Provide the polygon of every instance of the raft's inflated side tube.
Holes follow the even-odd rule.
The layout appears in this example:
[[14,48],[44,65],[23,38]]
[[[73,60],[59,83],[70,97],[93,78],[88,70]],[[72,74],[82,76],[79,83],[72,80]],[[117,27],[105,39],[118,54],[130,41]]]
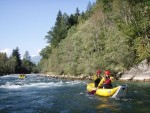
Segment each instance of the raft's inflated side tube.
[[111,96],[118,90],[119,86],[111,89],[98,89],[96,92],[96,94],[100,96],[104,96],[108,97]]

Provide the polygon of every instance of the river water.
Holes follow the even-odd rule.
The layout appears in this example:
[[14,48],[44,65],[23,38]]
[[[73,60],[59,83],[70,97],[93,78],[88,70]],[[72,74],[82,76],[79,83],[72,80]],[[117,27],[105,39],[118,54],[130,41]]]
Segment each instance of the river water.
[[128,84],[128,91],[126,97],[125,97],[121,99],[114,100],[116,99],[110,99],[107,97],[102,97],[95,95],[91,95],[87,93],[86,88],[86,84],[90,82],[89,81],[85,81],[73,80],[75,81],[67,80],[63,80],[50,78],[38,75],[34,75],[30,74],[32,75],[27,75],[27,78],[23,79],[19,79],[17,75],[11,75],[1,76],[0,79],[0,113],[150,113],[150,84],[149,82],[145,83],[144,82],[140,83],[128,82],[114,82],[113,85],[116,86],[122,84]]

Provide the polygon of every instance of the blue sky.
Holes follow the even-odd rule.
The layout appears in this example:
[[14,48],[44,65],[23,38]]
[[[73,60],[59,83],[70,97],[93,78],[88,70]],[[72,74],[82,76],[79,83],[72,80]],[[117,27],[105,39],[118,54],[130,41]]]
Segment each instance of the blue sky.
[[22,57],[24,55],[25,51],[29,51],[30,56],[34,56],[38,55],[39,51],[46,46],[47,46],[47,44],[46,40],[44,40],[45,36],[50,29],[54,26],[57,14],[60,9],[62,13],[66,13],[65,12],[69,15],[75,13],[77,6],[80,11],[80,12],[85,11],[89,2],[94,3],[92,2],[96,2],[96,0],[0,0],[0,52],[6,52],[9,56],[14,48],[15,50],[17,46],[18,48],[19,46],[19,51]]

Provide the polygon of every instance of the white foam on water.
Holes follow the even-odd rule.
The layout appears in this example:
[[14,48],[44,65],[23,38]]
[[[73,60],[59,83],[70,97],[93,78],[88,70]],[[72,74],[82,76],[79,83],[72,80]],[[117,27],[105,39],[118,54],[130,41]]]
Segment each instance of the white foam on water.
[[[2,85],[0,85],[0,88],[9,89],[15,89],[30,88],[34,87],[37,88],[51,88],[58,87],[67,86],[71,86],[71,87],[75,85],[77,85],[81,83],[82,82],[78,80],[70,81],[62,81],[62,80],[55,82],[57,81],[53,82],[55,81],[50,81],[42,77],[36,77],[36,80],[34,76],[33,78],[34,75],[31,76],[27,77],[27,79],[14,79],[8,82],[8,81]],[[3,76],[4,78],[6,77],[10,78],[8,77],[18,78],[18,74],[13,74],[15,75],[9,75]]]
[[36,83],[26,84],[25,87],[36,87],[41,88],[54,87],[58,87],[63,85],[61,81],[59,82],[55,82],[57,83],[53,82],[46,83],[44,82]]
[[19,84],[13,84],[10,82],[6,82],[6,84],[0,86],[0,88],[15,89],[17,89],[21,87]]
[[18,78],[18,75],[17,74],[14,74],[10,75],[0,76],[0,78],[7,78],[11,77]]
[[20,83],[22,82],[16,83],[6,82],[6,84],[0,86],[0,88],[13,89],[27,88],[36,87],[37,88],[41,88],[54,87],[58,87],[63,86],[63,85],[62,81],[58,82],[51,82],[47,83],[43,82],[37,83],[24,83],[26,84]]
[[68,85],[73,86],[81,83],[81,81],[76,81],[78,80],[74,81],[70,81],[64,82]]

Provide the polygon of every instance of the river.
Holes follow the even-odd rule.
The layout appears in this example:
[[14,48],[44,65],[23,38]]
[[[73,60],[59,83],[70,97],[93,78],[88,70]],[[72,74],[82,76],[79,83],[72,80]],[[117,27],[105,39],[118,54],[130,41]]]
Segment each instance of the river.
[[86,90],[86,84],[90,82],[88,81],[72,80],[64,80],[49,78],[44,76],[36,75],[37,74],[26,75],[26,79],[20,79],[19,80],[18,75],[13,74],[15,75],[9,75],[1,76],[0,79],[0,113],[150,113],[150,83],[148,82],[138,82],[140,83],[134,82],[119,82],[117,81],[113,83],[113,87],[122,84],[128,84],[128,91],[126,97],[121,99],[110,99],[107,97],[102,97],[95,95],[89,95]]

